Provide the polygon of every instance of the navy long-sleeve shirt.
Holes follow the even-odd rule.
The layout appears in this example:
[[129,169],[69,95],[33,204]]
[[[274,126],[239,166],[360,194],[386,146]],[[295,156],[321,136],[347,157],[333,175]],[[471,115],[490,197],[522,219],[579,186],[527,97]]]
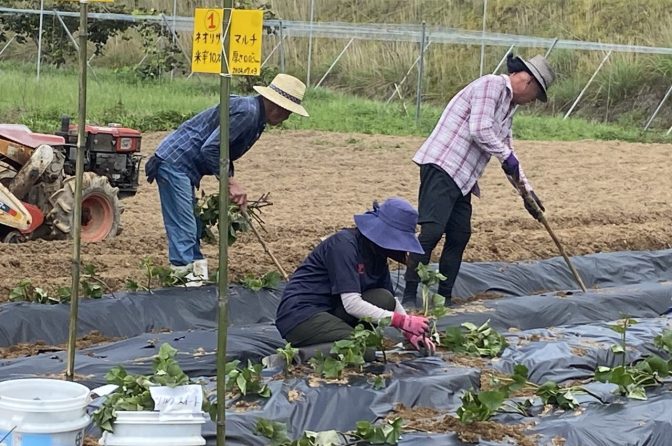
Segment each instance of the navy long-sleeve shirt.
[[[203,175],[219,175],[220,137],[220,127],[219,104],[205,110],[182,124],[162,141],[156,151],[156,156],[166,162],[173,163],[176,167],[188,175],[193,185],[198,188]],[[230,99],[229,114],[230,123],[229,144],[229,176],[234,175],[234,161],[243,156],[259,138],[266,126],[264,106],[261,96],[252,96],[248,97],[231,95]]]

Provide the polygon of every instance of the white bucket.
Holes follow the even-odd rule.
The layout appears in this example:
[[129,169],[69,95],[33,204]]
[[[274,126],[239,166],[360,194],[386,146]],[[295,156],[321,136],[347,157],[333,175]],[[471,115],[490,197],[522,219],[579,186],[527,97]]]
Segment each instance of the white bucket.
[[90,401],[90,390],[81,384],[53,379],[20,379],[0,382],[0,441],[0,446],[82,446],[84,438],[84,430],[91,421],[86,411],[86,407]]
[[204,412],[192,414],[161,414],[156,411],[117,411],[112,433],[104,432],[99,444],[106,446],[202,446],[206,444],[206,440],[202,436],[202,425],[207,421]]

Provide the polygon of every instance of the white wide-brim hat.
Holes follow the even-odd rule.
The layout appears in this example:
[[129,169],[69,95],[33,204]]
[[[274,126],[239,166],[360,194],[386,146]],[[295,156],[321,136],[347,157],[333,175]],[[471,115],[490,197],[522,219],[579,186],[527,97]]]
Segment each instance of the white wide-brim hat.
[[254,90],[270,101],[287,110],[305,117],[310,116],[301,103],[305,93],[306,88],[305,84],[295,77],[282,73],[275,76],[269,87],[259,86],[253,86]]

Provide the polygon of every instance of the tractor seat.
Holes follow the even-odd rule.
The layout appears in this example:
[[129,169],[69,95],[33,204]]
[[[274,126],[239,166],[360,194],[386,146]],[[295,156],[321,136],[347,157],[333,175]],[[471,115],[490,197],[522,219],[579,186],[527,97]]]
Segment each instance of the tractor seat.
[[44,144],[52,146],[57,146],[65,144],[65,139],[61,136],[37,133],[33,133],[27,126],[19,124],[0,124],[0,139],[5,139],[34,149]]

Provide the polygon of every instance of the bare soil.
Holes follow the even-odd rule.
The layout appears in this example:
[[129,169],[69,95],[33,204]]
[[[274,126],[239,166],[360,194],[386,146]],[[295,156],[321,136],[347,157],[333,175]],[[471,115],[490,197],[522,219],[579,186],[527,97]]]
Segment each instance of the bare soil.
[[[67,347],[66,344],[52,345],[46,343],[42,341],[30,344],[28,343],[22,343],[7,347],[0,347],[0,359],[5,359],[32,356],[44,353],[66,351]],[[94,331],[80,338],[76,342],[77,349],[81,349],[100,344],[117,340],[117,338],[103,336],[99,331]]]
[[[274,205],[264,209],[266,233],[262,233],[270,248],[288,272],[292,271],[324,236],[353,224],[352,215],[370,208],[372,200],[398,195],[417,205],[418,167],[410,160],[424,139],[416,137],[399,137],[307,131],[273,131],[267,133],[236,165],[236,174],[252,200],[269,191]],[[515,145],[525,170],[545,205],[549,222],[572,255],[606,251],[668,249],[672,243],[669,223],[672,219],[672,177],[669,173],[670,145],[588,141],[570,142],[539,142],[523,141]],[[494,160],[481,181],[482,198],[473,200],[473,235],[464,257],[469,261],[542,259],[558,255],[555,246],[542,226],[530,218]],[[144,279],[139,265],[143,257],[152,256],[158,264],[167,264],[167,249],[156,183],[149,185],[142,176],[138,195],[124,199],[123,233],[113,240],[83,245],[83,262],[95,264],[103,279],[114,289],[122,289],[127,278]],[[0,300],[6,300],[10,291],[22,278],[30,278],[35,286],[46,288],[69,285],[71,242],[34,241],[20,245],[0,245]],[[273,264],[251,233],[243,235],[230,250],[231,277],[235,280],[246,274],[261,274],[273,269]],[[143,135],[143,153],[150,156],[165,133]],[[204,248],[212,269],[217,267],[217,247],[207,244]],[[217,192],[217,181],[208,177],[202,184],[205,193]]]

